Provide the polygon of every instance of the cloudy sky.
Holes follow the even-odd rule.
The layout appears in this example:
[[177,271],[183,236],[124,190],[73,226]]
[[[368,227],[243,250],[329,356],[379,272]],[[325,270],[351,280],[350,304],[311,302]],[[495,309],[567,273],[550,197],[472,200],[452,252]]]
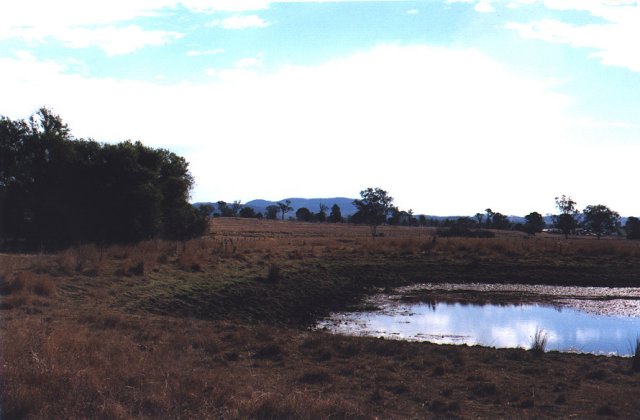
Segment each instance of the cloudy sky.
[[26,118],[43,105],[51,108],[69,124],[75,136],[106,142],[138,139],[150,146],[167,148],[186,157],[197,183],[192,195],[193,201],[246,201],[257,198],[356,196],[368,186],[386,188],[401,208],[435,215],[474,214],[488,207],[505,214],[554,213],[554,196],[570,194],[581,209],[590,204],[604,204],[624,215],[640,215],[639,175],[640,131],[640,1],[610,0],[427,0],[423,1],[203,0],[113,0],[105,3],[82,0],[22,0],[5,3],[0,14],[0,114],[13,118]]

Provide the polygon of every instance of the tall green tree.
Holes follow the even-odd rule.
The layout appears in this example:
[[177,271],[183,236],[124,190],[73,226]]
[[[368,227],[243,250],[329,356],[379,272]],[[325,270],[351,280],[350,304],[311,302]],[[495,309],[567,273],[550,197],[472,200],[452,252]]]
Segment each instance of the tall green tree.
[[277,204],[279,207],[281,214],[281,220],[284,220],[286,214],[293,210],[293,209],[290,204],[291,204],[291,200],[286,200],[283,202],[278,202]]
[[265,211],[266,215],[265,215],[267,219],[274,220],[276,219],[278,214],[280,211],[280,206],[276,205],[270,205],[266,207]]
[[330,223],[338,223],[342,222],[342,214],[339,205],[334,203],[332,207],[331,206],[331,211],[329,215],[328,220]]
[[357,213],[358,217],[366,224],[370,226],[372,237],[375,238],[377,233],[377,227],[381,224],[385,222],[388,215],[393,210],[393,199],[385,190],[378,188],[372,188],[370,187],[360,192],[361,198],[353,201],[354,206],[358,209]]
[[583,210],[584,220],[584,226],[588,229],[595,233],[598,239],[603,235],[611,232],[618,228],[620,217],[618,213],[610,209],[604,205],[589,205]]
[[555,198],[556,207],[561,213],[555,216],[554,217],[554,224],[556,228],[562,231],[566,238],[568,238],[569,234],[575,230],[578,225],[577,219],[576,218],[578,213],[577,208],[577,204],[571,197],[564,195]]

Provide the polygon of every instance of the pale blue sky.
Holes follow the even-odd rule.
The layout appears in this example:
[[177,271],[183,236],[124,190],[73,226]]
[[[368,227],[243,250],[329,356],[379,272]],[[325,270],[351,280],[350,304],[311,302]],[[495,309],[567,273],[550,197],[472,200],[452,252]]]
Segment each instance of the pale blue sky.
[[428,214],[473,214],[488,207],[503,213],[523,215],[532,211],[554,212],[553,198],[566,193],[581,206],[604,203],[624,215],[640,215],[640,199],[637,195],[640,120],[640,2],[620,0],[468,0],[416,1],[120,0],[110,2],[24,0],[3,6],[0,22],[0,114],[23,119],[43,105],[51,107],[68,122],[76,136],[111,142],[132,139],[179,152],[189,160],[197,185],[193,192],[193,201],[280,199],[287,197],[357,196],[360,190],[372,185],[387,189],[400,207]]

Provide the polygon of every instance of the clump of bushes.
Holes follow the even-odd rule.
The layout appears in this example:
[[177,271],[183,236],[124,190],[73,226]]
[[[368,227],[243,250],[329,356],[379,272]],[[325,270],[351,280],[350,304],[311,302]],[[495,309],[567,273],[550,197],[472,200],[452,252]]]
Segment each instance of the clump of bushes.
[[28,120],[12,120],[0,115],[0,154],[3,158],[3,169],[0,173],[0,195],[3,199],[3,217],[0,221],[0,232],[10,240],[1,244],[9,249],[30,250],[40,249],[49,250],[63,249],[75,243],[134,243],[152,238],[187,239],[202,235],[208,228],[208,208],[198,209],[189,203],[189,193],[194,184],[186,159],[167,150],[148,147],[139,142],[126,141],[116,144],[103,144],[90,140],[76,139],[61,118],[45,107]]

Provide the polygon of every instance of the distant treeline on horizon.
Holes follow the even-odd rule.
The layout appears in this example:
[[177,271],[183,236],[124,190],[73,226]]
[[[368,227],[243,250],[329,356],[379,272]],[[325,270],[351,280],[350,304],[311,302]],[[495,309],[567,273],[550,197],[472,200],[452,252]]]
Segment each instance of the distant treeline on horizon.
[[167,150],[149,148],[140,143],[127,141],[116,144],[104,144],[91,140],[75,139],[63,120],[45,107],[27,120],[14,120],[0,116],[0,249],[23,250],[52,250],[83,243],[113,244],[118,243],[132,243],[154,238],[185,239],[198,236],[207,230],[209,217],[235,217],[277,219],[292,219],[305,222],[352,223],[370,225],[375,238],[375,227],[381,223],[400,226],[432,226],[446,228],[438,231],[441,236],[491,236],[485,230],[500,229],[520,230],[532,235],[546,228],[553,228],[567,236],[571,234],[624,235],[631,239],[640,239],[640,220],[632,216],[625,220],[604,205],[589,205],[580,213],[571,197],[556,197],[557,215],[545,217],[534,211],[522,218],[504,215],[489,208],[471,217],[442,217],[419,215],[397,208],[384,190],[369,188],[361,192],[362,200],[342,197],[323,199],[286,199],[276,203],[258,199],[244,205],[239,202],[189,203],[189,195],[194,183],[185,159]]

